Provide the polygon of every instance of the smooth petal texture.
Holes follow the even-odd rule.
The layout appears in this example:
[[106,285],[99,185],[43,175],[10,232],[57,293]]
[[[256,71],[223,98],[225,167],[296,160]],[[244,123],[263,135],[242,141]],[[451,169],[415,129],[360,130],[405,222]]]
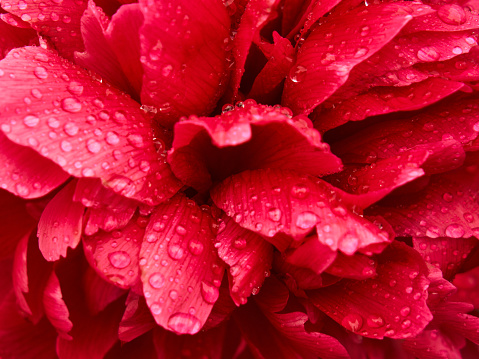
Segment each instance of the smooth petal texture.
[[316,128],[323,133],[330,129],[337,127],[349,121],[359,121],[371,116],[381,115],[399,111],[411,111],[421,109],[434,103],[458,91],[465,86],[463,83],[439,78],[432,78],[418,83],[403,87],[376,87],[362,94],[352,97],[340,104],[335,106],[331,109],[316,114],[314,123]]
[[443,277],[449,280],[453,278],[464,262],[467,256],[477,244],[478,240],[474,237],[466,238],[440,238],[418,237],[414,237],[413,240],[414,249],[420,253],[424,260],[439,268],[443,272]]
[[3,203],[0,207],[0,232],[2,235],[0,242],[0,259],[10,258],[12,257],[18,242],[25,236],[32,232],[36,224],[33,218],[29,214],[27,208],[27,202],[15,196],[4,190],[0,190],[0,203]]
[[207,210],[203,211],[192,201],[183,196],[178,195],[164,204],[158,206],[151,216],[140,251],[140,265],[144,296],[151,311],[157,323],[163,327],[178,334],[196,334],[202,327],[219,295],[219,289],[224,271],[224,266],[218,257],[213,244],[216,228],[216,224]]
[[[221,180],[229,175],[249,169],[268,168],[288,169],[319,176],[340,171],[342,162],[329,151],[329,146],[322,142],[318,132],[313,129],[309,119],[302,117],[291,118],[289,110],[260,105],[256,105],[254,101],[249,100],[243,105],[216,117],[192,117],[175,125],[175,136],[172,149],[169,153],[168,160],[175,174],[185,183],[201,190],[207,189],[211,182]],[[291,146],[297,150],[291,151]]]
[[135,95],[139,98],[142,86],[143,70],[140,60],[140,55],[141,49],[139,37],[139,31],[143,23],[143,15],[138,4],[128,4],[120,7],[117,12],[113,15],[104,35],[112,50],[116,55],[124,74],[128,79],[130,85],[133,89]]
[[475,309],[479,308],[479,266],[468,271],[456,275],[453,281],[454,286],[457,288],[457,293],[454,294],[453,298],[455,301],[459,301],[469,303],[473,305]]
[[361,280],[375,277],[377,273],[376,274],[377,261],[372,258],[366,256],[361,254],[357,253],[352,256],[348,256],[338,252],[338,255],[334,262],[326,269],[326,273],[339,277],[343,278],[347,278]]
[[41,3],[31,0],[12,0],[1,0],[0,6],[5,10],[19,17],[24,21],[30,24],[34,30],[47,37],[52,41],[55,47],[63,57],[73,60],[73,55],[75,51],[81,51],[83,48],[83,43],[80,31],[80,20],[83,13],[87,6],[87,2],[83,0],[78,1],[74,0],[63,0],[60,7],[58,0],[46,3]]
[[437,330],[426,330],[419,334],[415,337],[404,340],[401,345],[406,350],[417,357],[427,359],[462,359],[461,353],[454,342],[446,334],[441,331],[436,329]]
[[8,14],[1,14],[0,28],[0,59],[5,57],[10,50],[14,48],[19,47],[30,45],[38,44],[38,37],[35,31],[28,26],[28,28],[19,28],[17,27],[20,21],[17,21],[18,18],[14,16],[7,13]]
[[14,295],[11,293],[2,303],[0,310],[0,355],[6,359],[15,359],[19,358],[26,359],[50,359],[56,357],[55,346],[55,341],[57,334],[46,318],[43,318],[38,324],[34,325],[23,318],[18,312]]
[[337,252],[332,250],[329,246],[322,243],[313,235],[305,240],[299,247],[288,251],[285,254],[285,261],[298,267],[309,268],[317,274],[321,273],[333,263],[337,256]]
[[273,257],[273,247],[260,236],[237,225],[231,218],[224,216],[220,224],[220,228],[216,237],[215,247],[217,248],[219,256],[229,267],[230,294],[236,305],[245,304],[249,296],[253,293],[257,293],[267,274],[268,276],[271,268]]
[[[0,78],[0,85],[10,89],[0,100],[0,108],[7,118],[2,121],[2,130],[10,140],[18,144],[30,147],[58,164],[67,172],[78,177],[100,177],[104,185],[125,196],[134,198],[150,204],[155,204],[170,197],[178,190],[180,185],[159,153],[165,148],[155,148],[150,121],[139,108],[138,104],[125,95],[107,85],[91,78],[89,74],[57,56],[54,52],[32,47],[14,50],[0,63],[0,67],[5,75]],[[28,105],[24,105],[16,112],[19,103],[24,103],[25,96],[29,97]],[[158,143],[164,143],[163,135],[157,133]],[[33,88],[35,95],[30,95]]]
[[232,44],[233,69],[230,86],[232,94],[228,96],[231,103],[236,99],[245,67],[246,59],[253,41],[259,38],[259,33],[262,27],[266,25],[269,20],[274,16],[274,10],[280,2],[277,0],[252,0],[247,2],[246,7],[243,13]]
[[127,298],[125,311],[119,325],[118,336],[121,341],[129,342],[149,331],[154,328],[156,325],[155,321],[147,305],[144,297],[137,294],[132,291],[130,291]]
[[224,90],[223,85],[227,78],[226,41],[228,40],[230,23],[226,10],[222,2],[218,0],[211,0],[193,3],[183,0],[151,2],[146,0],[139,0],[140,8],[144,16],[144,23],[140,30],[141,56],[144,71],[141,98],[143,104],[157,108],[157,118],[160,124],[169,128],[183,115],[197,114],[202,115],[211,112]]
[[[342,15],[334,21],[329,21],[313,30],[299,50],[295,65],[291,70],[285,84],[282,103],[283,105],[292,109],[295,114],[308,114],[346,82],[349,73],[353,67],[370,57],[397,35],[402,28],[413,17],[399,4],[382,4],[369,6],[368,8],[358,8],[346,14]],[[340,45],[341,41],[347,41],[347,48],[343,49]]]
[[72,329],[73,325],[69,318],[69,311],[63,299],[60,284],[55,272],[52,271],[46,285],[43,295],[43,303],[46,316],[50,322],[56,329],[60,337],[70,340],[73,338],[67,333]]
[[451,302],[444,302],[439,305],[434,307],[432,311],[435,321],[441,322],[441,326],[446,330],[452,333],[460,334],[462,336],[470,340],[475,344],[479,344],[479,318],[473,315],[465,314],[473,310],[473,306],[469,303]]
[[66,257],[68,248],[76,248],[81,238],[82,222],[84,210],[84,206],[80,203],[72,201],[75,190],[76,182],[72,181],[61,190],[55,196],[48,204],[43,212],[39,222],[37,234],[39,239],[39,247],[45,259],[49,261],[56,261],[61,257]]
[[[382,215],[393,227],[395,232],[400,236],[411,236],[438,238],[436,237],[467,238],[477,234],[479,226],[479,219],[476,214],[478,205],[475,199],[477,195],[476,185],[479,174],[477,153],[469,155],[464,166],[456,170],[432,176],[427,187],[420,192],[402,196],[401,200],[393,204],[388,202],[372,210],[373,213]],[[422,215],[426,210],[428,214],[426,217]]]
[[377,277],[363,281],[345,280],[327,288],[308,292],[308,296],[317,307],[344,327],[363,336],[380,339],[384,337],[397,338],[406,338],[414,336],[423,330],[426,325],[431,321],[432,315],[426,304],[428,282],[426,278],[427,270],[423,263],[421,258],[414,250],[399,242],[393,242],[378,258]]
[[[69,175],[56,164],[50,160],[41,156],[32,149],[15,143],[11,141],[5,136],[3,132],[0,132],[0,161],[3,164],[0,169],[0,187],[20,197],[27,198],[37,198],[45,195],[60,185],[68,179]],[[11,127],[7,124],[2,124],[2,131],[8,130]]]
[[75,62],[79,65],[93,71],[116,87],[126,92],[132,93],[127,79],[118,60],[116,53],[112,50],[108,41],[105,35],[106,30],[109,24],[109,20],[103,12],[101,8],[97,7],[94,2],[90,0],[88,6],[81,19],[81,29],[82,35],[85,45],[85,51],[81,53],[75,53]]
[[89,237],[84,237],[83,242],[86,257],[91,265],[103,279],[121,288],[128,288],[135,284],[139,278],[139,267],[138,258],[145,231],[144,227],[139,225],[139,218],[131,220],[126,227],[120,230],[116,230],[110,233],[100,232],[93,236]]

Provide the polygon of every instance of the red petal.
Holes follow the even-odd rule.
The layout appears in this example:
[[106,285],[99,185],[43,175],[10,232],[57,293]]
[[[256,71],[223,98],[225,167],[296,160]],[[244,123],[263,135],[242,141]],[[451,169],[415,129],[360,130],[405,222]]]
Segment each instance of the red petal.
[[224,90],[221,85],[226,79],[227,69],[225,42],[229,35],[229,19],[222,1],[212,0],[197,2],[178,0],[170,4],[175,9],[165,10],[162,3],[140,0],[140,8],[144,16],[144,23],[140,30],[141,53],[144,72],[143,85],[141,96],[143,104],[155,107],[158,111],[158,119],[163,126],[172,126],[182,115],[199,114],[205,114],[211,112]]
[[128,78],[130,86],[134,88],[134,93],[139,97],[142,85],[143,69],[140,60],[140,48],[139,31],[143,23],[143,15],[138,4],[122,5],[112,17],[109,25],[104,35],[107,40],[109,45],[116,55],[124,74]]
[[212,328],[216,327],[225,322],[230,317],[232,313],[237,307],[232,298],[230,294],[229,284],[227,280],[223,280],[221,285],[219,288],[219,295],[218,299],[215,303],[204,327],[203,326],[203,330],[208,330]]
[[[68,179],[70,176],[57,165],[48,159],[41,156],[31,149],[12,142],[0,131],[0,161],[2,164],[0,171],[0,179],[1,187],[18,196],[25,198],[37,198],[45,195],[60,185]],[[3,124],[1,129],[5,131],[9,125]]]
[[[26,201],[24,201],[3,190],[0,190],[0,203],[2,204],[0,207],[0,231],[2,238],[0,241],[0,259],[3,259],[12,257],[17,244],[21,239],[22,237],[27,236],[32,232],[36,224],[32,217],[28,214]],[[2,166],[5,166],[4,161]]]
[[[312,129],[309,119],[304,117],[290,118],[289,110],[258,105],[249,99],[242,107],[238,107],[213,118],[203,117],[199,118],[191,116],[189,120],[178,123],[175,127],[175,136],[172,149],[167,157],[175,174],[187,184],[195,187],[206,186],[210,181],[208,171],[214,181],[221,180],[233,173],[237,173],[247,169],[262,168],[272,168],[289,169],[318,176],[339,171],[341,167],[341,161],[329,151],[329,146],[322,142],[317,131]],[[195,157],[185,157],[185,152]],[[295,152],[289,149],[295,147]]]
[[359,280],[375,277],[377,273],[376,272],[377,262],[373,259],[364,255],[357,253],[352,256],[347,256],[339,252],[337,257],[332,265],[326,269],[326,272],[333,275],[338,277],[354,279]]
[[434,103],[456,92],[464,87],[464,83],[451,81],[440,78],[431,78],[424,81],[408,86],[400,87],[376,87],[366,92],[348,99],[330,109],[315,114],[315,120],[318,130],[325,132],[330,129],[337,127],[349,121],[359,121],[368,117],[400,111],[409,111],[421,109]]
[[[58,164],[69,173],[78,177],[100,177],[104,185],[127,197],[132,197],[150,204],[154,204],[171,197],[181,186],[173,176],[160,153],[165,148],[156,148],[150,122],[134,101],[106,84],[96,81],[86,72],[58,57],[55,53],[38,48],[29,47],[13,50],[0,64],[2,70],[6,75],[0,78],[0,84],[10,91],[0,99],[1,108],[6,117],[2,126],[3,131],[12,142],[31,147]],[[14,111],[27,95],[29,104]],[[158,143],[164,144],[164,137],[157,133]],[[37,90],[33,99],[29,97],[32,90]],[[56,80],[57,74],[61,74],[61,80]]]
[[13,15],[7,16],[11,14],[1,14],[1,19],[4,21],[0,21],[0,59],[4,58],[9,51],[14,48],[19,47],[36,44],[38,43],[38,37],[35,31],[30,28],[25,28],[27,29],[17,27],[19,23],[13,17]]
[[470,340],[476,344],[479,344],[479,318],[473,315],[464,314],[472,311],[474,309],[472,305],[468,303],[452,302],[444,302],[439,305],[434,307],[432,311],[434,316],[434,320],[440,322],[443,329],[453,333],[458,334]]
[[467,302],[473,304],[475,309],[479,308],[479,266],[466,272],[457,274],[454,279],[453,283],[456,288],[458,292],[453,295],[453,300],[458,301]]
[[34,325],[26,320],[18,313],[17,306],[15,302],[15,297],[12,292],[3,302],[0,308],[0,354],[2,358],[41,359],[50,359],[56,357],[55,346],[55,341],[57,334],[46,318],[42,319],[38,324]]
[[85,52],[75,54],[75,62],[79,65],[93,71],[101,76],[116,87],[130,93],[134,93],[130,88],[128,81],[123,71],[116,54],[110,47],[109,43],[105,35],[105,31],[109,24],[109,20],[103,12],[101,8],[97,7],[93,1],[89,0],[88,6],[81,19],[81,29],[82,35],[85,45]]
[[308,295],[316,306],[347,329],[367,337],[381,339],[385,336],[399,339],[414,336],[423,330],[426,325],[431,321],[432,316],[426,304],[428,281],[425,276],[427,271],[419,255],[407,246],[398,242],[393,242],[378,258],[377,277],[361,281],[344,280],[332,286],[310,292]]
[[439,330],[425,330],[413,338],[409,338],[403,341],[401,344],[407,351],[416,357],[420,358],[443,359],[462,359],[459,349],[455,344],[447,335]]
[[319,242],[316,236],[311,236],[304,241],[298,248],[286,252],[285,261],[298,267],[309,268],[317,274],[320,274],[334,262],[338,253],[332,250],[329,246]]
[[253,42],[259,35],[260,30],[266,25],[269,20],[275,16],[275,10],[279,3],[279,0],[252,0],[247,3],[244,13],[241,17],[241,21],[233,41],[233,48],[232,52],[234,61],[233,63],[234,67],[230,85],[232,92],[230,101],[234,101],[238,94],[238,90],[240,86],[241,79],[246,68],[244,68],[249,50]]
[[220,224],[220,230],[217,234],[215,247],[217,248],[219,256],[225,263],[229,265],[230,293],[236,305],[245,304],[247,299],[252,293],[256,293],[262,285],[266,275],[271,268],[273,256],[273,247],[260,236],[237,225],[231,218],[224,216],[223,223]]
[[38,249],[35,236],[26,235],[18,244],[15,253],[13,265],[13,286],[19,308],[33,323],[37,324],[43,315],[43,291],[51,272],[51,265],[45,261]]
[[[467,238],[477,234],[479,226],[479,219],[477,215],[479,209],[478,204],[474,199],[477,194],[476,186],[479,182],[478,157],[470,155],[464,166],[456,170],[433,176],[425,189],[420,192],[402,196],[399,201],[397,197],[394,204],[385,202],[384,206],[379,206],[371,212],[382,214],[393,227],[396,233],[401,236],[411,236],[436,238],[438,237]],[[424,213],[429,214],[424,217]]]
[[[315,107],[326,99],[345,83],[352,68],[370,57],[396,36],[401,29],[412,17],[404,8],[403,4],[383,4],[370,6],[366,9],[362,7],[353,10],[346,14],[328,17],[328,21],[312,31],[298,52],[296,63],[286,81],[283,96],[283,105],[289,107],[297,114],[309,114]],[[343,48],[340,44],[343,40],[347,42],[347,47]]]
[[86,1],[67,0],[63,0],[60,6],[58,1],[46,3],[42,2],[40,3],[33,0],[4,0],[0,3],[3,9],[19,17],[24,21],[30,23],[35,30],[51,39],[51,40],[62,56],[73,60],[73,52],[83,50],[83,43],[80,31],[80,20],[83,13],[87,6]]
[[69,318],[69,311],[63,299],[59,281],[54,271],[52,271],[46,285],[43,295],[43,303],[45,310],[45,314],[49,321],[56,329],[60,337],[70,340],[72,339],[68,332],[72,329],[73,325]]
[[130,291],[126,301],[126,308],[119,326],[118,336],[120,340],[128,342],[140,336],[154,328],[156,325],[154,319],[149,310],[144,297],[134,293],[133,291]]
[[104,232],[100,232],[93,236],[84,238],[83,242],[86,256],[92,266],[103,279],[121,288],[128,288],[135,284],[139,278],[139,269],[138,258],[143,237],[145,232],[144,228],[138,225],[137,220],[133,219],[125,228],[108,233]]
[[449,280],[453,278],[468,255],[479,241],[475,237],[465,238],[439,238],[415,237],[413,240],[414,248],[420,253],[424,260],[439,268],[443,272],[443,277]]
[[75,190],[76,182],[72,181],[59,192],[55,196],[48,204],[43,212],[38,225],[38,230],[39,246],[44,258],[50,261],[57,261],[61,256],[66,257],[68,248],[76,248],[81,238],[82,221],[84,210],[84,206],[77,202],[72,201]]
[[140,252],[140,268],[144,294],[148,305],[157,323],[163,327],[179,334],[195,334],[201,329],[219,295],[218,287],[220,286],[224,271],[213,245],[214,234],[213,229],[214,222],[209,214],[201,209],[192,201],[179,195],[164,204],[158,206],[153,213],[146,231]]

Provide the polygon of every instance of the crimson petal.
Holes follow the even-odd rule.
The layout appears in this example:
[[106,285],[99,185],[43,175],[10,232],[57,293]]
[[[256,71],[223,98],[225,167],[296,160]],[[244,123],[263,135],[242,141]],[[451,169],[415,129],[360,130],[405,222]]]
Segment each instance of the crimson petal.
[[326,268],[326,273],[334,275],[338,277],[354,279],[361,280],[369,278],[375,277],[377,273],[376,272],[377,262],[373,259],[364,255],[357,253],[352,256],[347,256],[339,252],[337,257],[330,267]]
[[156,207],[150,219],[140,251],[140,268],[144,294],[148,305],[157,323],[163,327],[179,334],[195,334],[203,327],[211,310],[219,295],[219,289],[224,271],[224,267],[217,255],[213,242],[215,235],[216,224],[209,213],[201,209],[192,201],[183,196],[178,195],[167,202]]
[[[6,58],[0,62],[0,67],[5,75],[0,78],[0,84],[9,90],[0,100],[2,111],[5,115],[1,128],[10,140],[18,144],[30,147],[58,164],[69,173],[78,177],[100,177],[104,185],[127,197],[132,197],[150,204],[155,204],[172,196],[179,189],[180,185],[155,147],[150,121],[140,109],[138,104],[125,95],[106,84],[96,81],[85,71],[62,59],[53,52],[37,47],[27,47],[20,49],[12,50]],[[26,96],[29,102],[17,112],[18,104],[23,103]],[[160,142],[164,142],[161,134],[156,134]]]
[[56,48],[63,57],[73,60],[73,55],[75,51],[81,51],[83,48],[83,43],[80,31],[80,20],[87,5],[86,1],[68,0],[57,0],[46,3],[43,2],[39,3],[33,0],[2,0],[0,4],[3,9],[21,18],[22,20],[31,24],[32,28],[51,39]]
[[457,288],[457,292],[453,296],[453,300],[458,301],[467,302],[473,304],[475,309],[479,309],[479,267],[476,267],[466,272],[457,274],[454,279],[453,284]]
[[457,346],[446,334],[439,330],[435,329],[436,330],[425,330],[413,338],[405,339],[401,344],[403,348],[416,357],[427,359],[462,359],[459,348]]
[[50,261],[57,261],[61,256],[66,257],[68,248],[76,248],[81,238],[82,222],[84,210],[84,206],[80,203],[72,201],[76,183],[73,181],[68,184],[59,192],[55,196],[48,204],[43,212],[39,222],[37,234],[39,239],[39,246],[44,258]]
[[67,333],[72,329],[73,325],[69,318],[69,311],[63,299],[59,281],[54,271],[52,271],[46,285],[43,295],[43,303],[45,310],[45,314],[49,321],[56,329],[60,337],[70,340],[73,338]]
[[3,59],[11,49],[24,46],[31,45],[38,43],[38,37],[35,31],[31,29],[28,24],[28,28],[21,28],[17,27],[21,21],[17,22],[17,18],[13,17],[15,16],[8,14],[1,14],[0,28],[0,59]]
[[[308,114],[346,82],[349,73],[353,67],[370,57],[395,37],[404,26],[412,17],[404,8],[403,4],[383,4],[379,5],[372,5],[367,8],[359,7],[345,14],[337,15],[333,21],[334,13],[329,17],[329,21],[314,29],[299,50],[297,60],[286,81],[283,96],[283,105],[292,109],[295,114]],[[340,46],[341,41],[347,41],[347,49]]]
[[271,268],[273,257],[273,247],[260,236],[237,225],[231,218],[224,216],[217,235],[215,247],[217,248],[219,256],[230,267],[228,275],[230,282],[230,293],[236,305],[245,304],[248,297],[259,290],[266,276]]
[[166,10],[164,3],[139,0],[140,8],[144,16],[144,23],[140,30],[141,56],[144,72],[141,96],[143,104],[154,107],[158,110],[158,119],[163,126],[171,126],[183,115],[210,113],[224,90],[222,85],[227,75],[227,67],[225,43],[229,35],[230,21],[223,3],[218,0],[195,2],[176,0],[168,4],[173,8]]
[[363,336],[380,339],[387,337],[399,339],[411,337],[421,332],[432,319],[432,315],[426,304],[428,282],[426,278],[427,269],[424,265],[420,256],[414,250],[399,242],[393,242],[378,258],[377,277],[361,281],[349,280],[344,280],[330,287],[309,292],[308,295],[316,306],[347,329]]
[[144,227],[140,226],[137,220],[133,219],[125,228],[108,233],[104,232],[100,232],[93,236],[89,237],[84,237],[83,242],[86,257],[92,266],[103,279],[121,288],[128,288],[135,284],[139,278],[139,269],[138,258],[142,241],[145,231]]
[[156,326],[154,319],[149,310],[144,297],[137,294],[132,291],[130,291],[127,298],[125,311],[119,325],[118,337],[122,341],[129,342],[149,331]]

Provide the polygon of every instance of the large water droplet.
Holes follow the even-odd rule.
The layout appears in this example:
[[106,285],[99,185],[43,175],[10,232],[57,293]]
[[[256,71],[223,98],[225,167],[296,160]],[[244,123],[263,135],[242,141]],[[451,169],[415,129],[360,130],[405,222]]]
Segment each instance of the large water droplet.
[[346,233],[340,240],[338,244],[339,249],[343,252],[348,255],[351,255],[355,253],[357,249],[359,244],[359,241],[358,236],[352,233]]
[[318,216],[314,213],[312,212],[307,211],[300,213],[297,217],[296,221],[296,225],[298,228],[305,229],[309,229],[316,225],[319,221],[319,220]]
[[200,330],[202,325],[199,319],[193,315],[185,313],[176,313],[171,315],[168,321],[168,327],[178,334],[196,334]]
[[448,4],[441,6],[437,12],[438,17],[445,23],[451,25],[459,25],[463,24],[466,20],[466,13],[462,7],[456,4]]
[[419,60],[426,62],[431,62],[436,61],[439,59],[440,55],[434,48],[430,47],[423,47],[418,51],[417,56]]
[[205,282],[201,282],[201,294],[205,302],[212,304],[216,302],[219,296],[219,291],[217,287],[213,285],[209,284]]
[[306,198],[309,194],[309,188],[303,185],[293,185],[291,191],[291,195],[296,198],[301,199],[302,199]]
[[62,104],[61,105],[63,110],[67,112],[73,113],[80,112],[82,108],[82,106],[80,102],[77,99],[73,98],[69,97],[71,98],[66,98],[62,100]]
[[280,209],[276,208],[273,208],[268,211],[268,215],[269,219],[275,222],[279,222],[282,214]]
[[107,132],[106,137],[106,142],[110,145],[114,145],[118,144],[120,140],[118,135],[116,132],[110,131],[111,132]]
[[93,139],[89,139],[87,142],[87,147],[88,151],[95,154],[100,152],[101,148],[101,144],[95,140]]
[[350,313],[343,318],[341,322],[341,325],[352,332],[355,332],[359,331],[363,324],[363,319],[360,315],[352,313]]
[[83,92],[84,88],[82,84],[78,82],[77,82],[74,81],[70,82],[67,88],[68,91],[73,95],[80,96]]
[[25,125],[25,126],[29,127],[33,127],[37,126],[39,122],[39,118],[37,116],[29,115],[25,117],[23,121]]
[[446,236],[454,238],[460,238],[464,236],[465,232],[465,231],[462,225],[453,223],[453,224],[448,225],[445,230],[445,232]]
[[48,73],[44,66],[39,66],[35,68],[34,73],[37,78],[42,79],[46,79],[48,77]]
[[308,69],[303,66],[299,65],[297,66],[291,70],[290,75],[290,77],[291,81],[296,83],[300,82],[305,78],[307,70]]
[[410,313],[410,307],[406,307],[408,306],[404,307],[400,310],[400,314],[405,317],[409,315]]
[[172,243],[171,242],[168,246],[168,253],[171,258],[177,260],[183,258],[184,254],[184,250],[181,246],[180,244]]
[[371,315],[367,317],[367,325],[371,327],[376,328],[382,327],[385,323],[384,319],[381,316],[377,315]]
[[188,247],[189,251],[194,255],[199,255],[203,252],[204,246],[198,239],[193,239],[189,242]]
[[163,275],[161,273],[157,272],[155,273],[153,273],[149,278],[149,284],[154,288],[158,289],[164,286],[164,284],[165,280]]
[[108,258],[112,266],[116,268],[121,269],[125,268],[131,263],[131,259],[128,253],[124,251],[115,251],[117,252],[113,252],[108,255]]

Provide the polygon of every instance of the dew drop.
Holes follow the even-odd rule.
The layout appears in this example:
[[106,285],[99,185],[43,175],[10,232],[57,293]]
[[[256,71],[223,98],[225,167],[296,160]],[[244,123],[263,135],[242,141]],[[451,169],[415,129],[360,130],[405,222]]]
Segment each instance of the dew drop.
[[356,51],[354,55],[354,58],[359,58],[365,56],[369,51],[369,49],[365,47],[359,47]]
[[139,149],[144,147],[145,145],[144,140],[142,136],[137,134],[132,134],[128,136],[127,139],[130,145],[134,147]]
[[233,247],[237,249],[244,249],[246,247],[247,243],[247,241],[243,238],[236,238],[233,243]]
[[201,281],[201,294],[206,303],[213,304],[217,301],[217,300],[219,296],[219,291],[217,287],[213,285],[207,283],[203,281],[202,283]]
[[87,147],[88,151],[95,154],[100,152],[101,150],[101,144],[95,140],[93,139],[89,139],[87,142]]
[[178,334],[196,334],[200,330],[202,325],[199,319],[193,315],[186,313],[182,313],[178,312],[170,316],[168,320],[168,327]]
[[351,255],[355,253],[357,249],[359,244],[359,240],[357,236],[351,233],[346,233],[340,240],[338,244],[339,249],[344,253],[348,255]]
[[197,239],[193,239],[189,242],[188,247],[189,251],[194,255],[200,255],[203,251],[204,247],[202,243]]
[[115,251],[117,252],[113,252],[108,255],[108,258],[112,266],[116,268],[121,269],[125,268],[131,263],[131,259],[128,253],[124,251]]
[[171,300],[176,301],[174,300],[178,299],[178,292],[176,290],[172,290],[169,292],[169,296]]
[[448,225],[445,230],[446,237],[447,236],[453,238],[460,238],[464,236],[465,232],[465,231],[462,225],[453,223],[453,224]]
[[304,67],[300,65],[297,66],[291,70],[290,77],[291,81],[295,83],[298,83],[302,81],[305,77],[306,76],[307,68]]
[[445,23],[449,25],[459,25],[463,24],[466,20],[466,14],[464,10],[461,6],[454,4],[447,4],[442,6],[441,6],[437,12],[438,17]]
[[161,314],[162,310],[161,306],[157,303],[152,303],[154,304],[151,304],[150,308],[151,312],[155,315],[157,315]]
[[22,184],[18,183],[17,183],[15,187],[15,189],[18,195],[22,197],[25,197],[29,195],[30,191],[28,187]]
[[44,66],[39,66],[34,69],[34,74],[37,78],[42,79],[46,79],[48,77],[48,73]]
[[352,332],[356,332],[360,330],[363,324],[363,320],[361,316],[357,314],[352,313],[347,315],[342,319],[341,324],[344,327]]
[[39,118],[35,116],[31,115],[29,115],[25,117],[23,121],[25,125],[25,126],[29,127],[33,127],[37,126],[39,122]]
[[71,82],[70,82],[67,88],[68,91],[73,95],[79,96],[82,95],[84,88],[82,84],[78,82],[73,81]]
[[161,273],[157,272],[155,273],[154,273],[150,276],[148,281],[150,285],[154,288],[158,289],[164,286],[165,281],[164,277]]
[[279,222],[281,220],[281,216],[282,214],[280,209],[276,208],[273,208],[268,211],[268,215],[269,219],[275,222]]
[[61,105],[63,110],[67,112],[73,113],[80,112],[82,108],[82,106],[80,102],[77,99],[73,98],[69,97],[71,98],[67,98],[63,99]]
[[157,241],[158,237],[154,233],[150,233],[146,235],[145,238],[148,243],[152,243],[156,241]]
[[403,329],[406,329],[410,327],[412,323],[411,322],[411,321],[407,319],[408,320],[404,320],[401,325]]
[[409,315],[410,313],[410,307],[406,307],[408,306],[404,307],[400,310],[400,314],[405,317]]
[[302,199],[306,198],[309,194],[309,188],[303,185],[293,185],[291,191],[291,195],[296,198],[301,199]]
[[381,316],[375,315],[371,315],[369,316],[368,316],[366,321],[368,326],[370,327],[377,328],[384,326],[385,322],[383,318]]
[[184,250],[179,244],[175,244],[171,243],[168,246],[168,253],[171,258],[177,260],[183,258],[184,254]]
[[309,229],[316,225],[319,221],[319,220],[318,216],[314,213],[309,211],[306,211],[299,214],[298,215],[296,221],[296,225],[298,228],[305,229]]
[[72,137],[78,134],[79,128],[76,124],[72,122],[67,122],[64,127],[64,131],[67,135]]
[[176,228],[176,233],[178,233],[180,235],[185,235],[187,232],[185,228],[186,227],[184,227],[180,225],[179,224]]
[[457,46],[452,49],[453,54],[458,55],[462,54],[463,53],[463,49],[461,47]]
[[61,150],[65,152],[69,152],[71,151],[73,147],[69,141],[65,140],[63,140],[60,144],[60,146]]
[[423,47],[418,51],[417,56],[419,60],[426,62],[432,62],[438,60],[440,56],[439,54],[434,48],[430,47]]
[[118,144],[120,140],[118,135],[116,132],[112,131],[108,132],[107,132],[105,140],[110,145],[114,145]]

